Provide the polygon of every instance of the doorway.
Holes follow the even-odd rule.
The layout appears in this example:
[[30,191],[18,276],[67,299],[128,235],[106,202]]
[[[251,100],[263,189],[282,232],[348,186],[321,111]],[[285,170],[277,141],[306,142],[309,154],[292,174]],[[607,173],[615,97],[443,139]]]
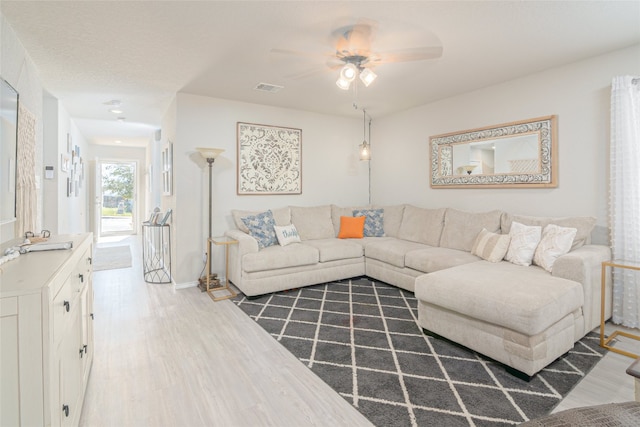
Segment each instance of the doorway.
[[99,173],[99,197],[100,205],[99,226],[100,236],[136,234],[137,226],[137,194],[136,190],[137,174],[136,161],[100,161],[98,169]]

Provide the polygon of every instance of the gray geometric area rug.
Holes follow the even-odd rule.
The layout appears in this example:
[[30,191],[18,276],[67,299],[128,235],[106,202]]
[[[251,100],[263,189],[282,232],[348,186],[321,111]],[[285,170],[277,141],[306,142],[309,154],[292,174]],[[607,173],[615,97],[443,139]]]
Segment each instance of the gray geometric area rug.
[[93,271],[97,271],[114,269],[127,268],[132,266],[132,258],[130,246],[124,244],[123,246],[97,247],[95,249],[93,260]]
[[599,347],[599,336],[592,332],[576,344],[573,349],[540,372],[528,383],[507,373],[502,365],[470,350],[441,339],[426,336],[417,324],[417,301],[411,292],[363,277],[266,295],[252,300],[246,299],[241,293],[233,302],[253,319],[324,381],[354,406],[376,426],[499,426],[514,425],[548,414],[601,359],[606,351]]

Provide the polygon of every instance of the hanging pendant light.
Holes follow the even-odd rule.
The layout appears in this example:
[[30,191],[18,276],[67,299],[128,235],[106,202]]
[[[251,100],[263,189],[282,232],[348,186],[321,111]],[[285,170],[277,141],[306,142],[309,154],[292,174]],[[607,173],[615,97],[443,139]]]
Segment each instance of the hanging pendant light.
[[370,145],[367,143],[366,138],[366,110],[363,109],[363,141],[361,145],[360,143],[360,160],[366,161],[371,159]]

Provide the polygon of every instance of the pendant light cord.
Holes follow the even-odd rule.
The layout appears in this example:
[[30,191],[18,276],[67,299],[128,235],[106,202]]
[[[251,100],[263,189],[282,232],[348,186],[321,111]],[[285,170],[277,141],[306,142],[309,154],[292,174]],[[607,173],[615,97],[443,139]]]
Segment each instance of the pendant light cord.
[[[368,164],[368,204],[371,205],[371,159],[369,159]],[[371,150],[371,118],[370,116],[369,125],[369,150]]]

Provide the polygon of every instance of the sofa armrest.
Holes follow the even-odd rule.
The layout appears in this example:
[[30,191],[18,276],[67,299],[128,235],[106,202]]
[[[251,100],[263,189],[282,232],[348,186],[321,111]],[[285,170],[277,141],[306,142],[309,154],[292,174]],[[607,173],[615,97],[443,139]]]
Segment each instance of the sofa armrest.
[[238,245],[232,245],[241,248],[239,252],[243,254],[247,253],[258,252],[259,249],[257,240],[248,234],[240,230],[235,229],[225,231],[225,236],[238,241]]
[[[553,265],[552,275],[578,282],[583,285],[584,300],[583,313],[585,324],[580,338],[600,324],[601,310],[601,274],[602,262],[611,260],[611,250],[608,246],[600,245],[585,245],[558,258]],[[605,283],[605,318],[608,319],[611,315],[611,284],[610,275],[607,275]]]
[[225,231],[225,236],[235,240],[239,243],[230,245],[229,244],[228,260],[229,264],[228,279],[235,285],[240,288],[242,287],[242,260],[244,255],[250,253],[257,253],[259,249],[257,240],[248,234],[238,229],[234,229]]

